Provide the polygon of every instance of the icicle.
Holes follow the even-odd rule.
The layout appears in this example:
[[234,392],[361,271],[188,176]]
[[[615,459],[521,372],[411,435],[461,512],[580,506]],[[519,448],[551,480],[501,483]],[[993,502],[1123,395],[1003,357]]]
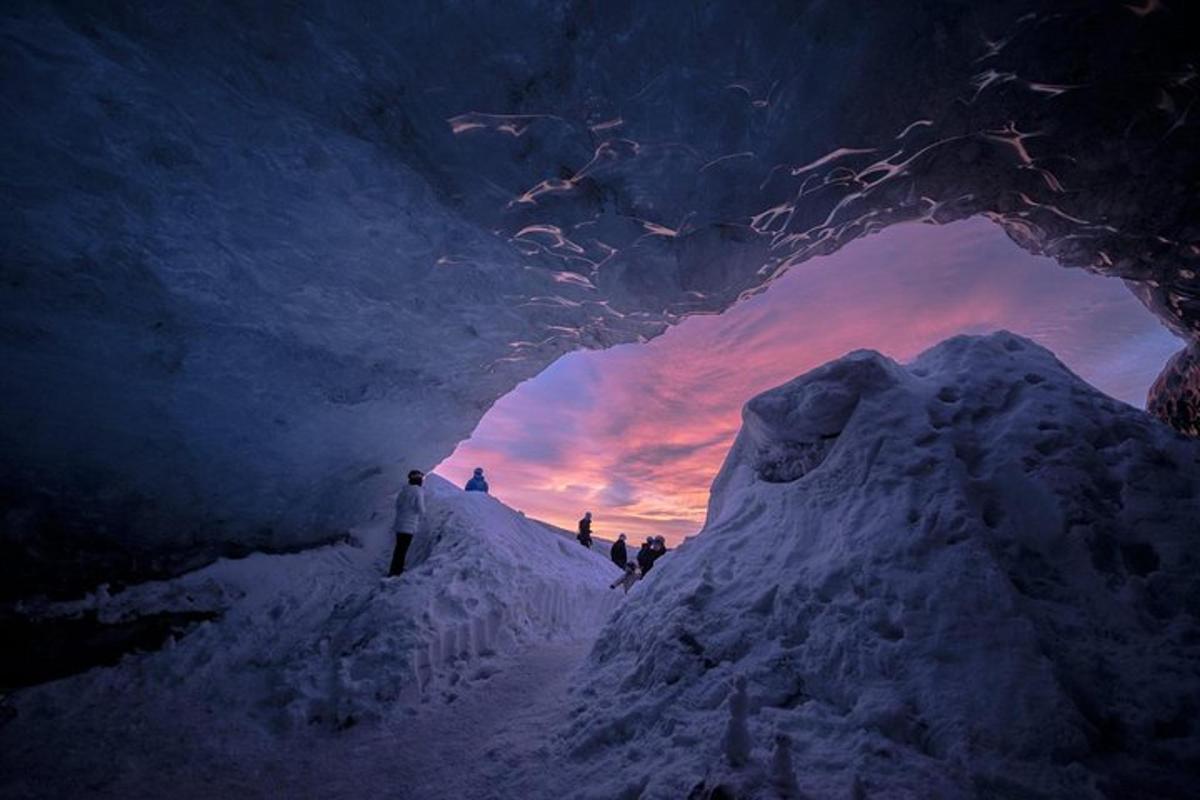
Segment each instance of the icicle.
[[726,757],[731,766],[736,768],[744,766],[749,762],[752,745],[747,723],[749,702],[746,687],[747,683],[744,676],[740,675],[734,679],[734,690],[729,700],[730,719],[724,736],[723,745]]
[[779,796],[785,800],[796,800],[801,797],[799,789],[795,779],[791,755],[791,738],[787,734],[779,733],[775,736],[771,767],[771,781]]

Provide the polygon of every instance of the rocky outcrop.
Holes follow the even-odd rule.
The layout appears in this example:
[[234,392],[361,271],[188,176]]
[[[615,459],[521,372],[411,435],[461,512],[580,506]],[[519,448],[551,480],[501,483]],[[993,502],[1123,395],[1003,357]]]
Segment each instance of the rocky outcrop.
[[1195,343],[1173,356],[1150,389],[1147,406],[1148,411],[1162,419],[1176,429],[1191,436],[1200,436],[1200,346]]

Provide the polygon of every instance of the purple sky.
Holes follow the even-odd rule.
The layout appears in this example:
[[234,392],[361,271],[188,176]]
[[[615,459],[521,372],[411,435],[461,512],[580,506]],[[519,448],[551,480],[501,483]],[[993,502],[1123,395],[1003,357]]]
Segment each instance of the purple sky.
[[1182,346],[1118,281],[1058,267],[1053,261],[1023,252],[989,221],[977,219],[947,226],[901,225],[798,266],[763,293],[718,316],[693,317],[647,344],[569,354],[495,404],[471,436],[436,471],[462,484],[476,465],[486,468],[493,495],[528,514],[571,529],[585,510],[594,511],[596,533],[609,538],[622,531],[637,537],[659,532],[674,542],[702,526],[710,485],[740,425],[740,407],[750,397],[856,348],[873,348],[903,362],[948,336],[1006,328],[1046,345],[1071,369],[1104,392],[1139,407],[1165,359]]

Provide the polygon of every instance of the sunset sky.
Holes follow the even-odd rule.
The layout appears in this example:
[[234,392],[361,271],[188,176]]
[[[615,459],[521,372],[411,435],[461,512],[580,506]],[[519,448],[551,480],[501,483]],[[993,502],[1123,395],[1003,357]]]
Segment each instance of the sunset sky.
[[1143,408],[1146,391],[1168,356],[1182,346],[1117,280],[1099,278],[1023,252],[990,222],[978,219],[947,226],[901,225],[795,268],[765,292],[718,316],[693,317],[647,344],[569,354],[495,404],[472,435],[436,471],[461,485],[476,465],[485,467],[493,495],[527,514],[571,529],[585,510],[593,511],[595,533],[608,538],[625,531],[635,538],[657,533],[674,542],[702,527],[710,485],[740,425],[740,410],[746,399],[856,348],[872,348],[904,362],[948,336],[1006,328],[1046,345],[1072,370],[1110,395]]

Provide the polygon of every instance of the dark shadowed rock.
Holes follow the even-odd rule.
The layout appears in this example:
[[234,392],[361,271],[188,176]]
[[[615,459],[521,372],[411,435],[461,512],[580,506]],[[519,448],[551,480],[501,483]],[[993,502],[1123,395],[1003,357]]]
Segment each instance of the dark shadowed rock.
[[1149,411],[1178,430],[1192,436],[1200,436],[1200,347],[1194,343],[1172,357],[1148,392],[1147,407]]

